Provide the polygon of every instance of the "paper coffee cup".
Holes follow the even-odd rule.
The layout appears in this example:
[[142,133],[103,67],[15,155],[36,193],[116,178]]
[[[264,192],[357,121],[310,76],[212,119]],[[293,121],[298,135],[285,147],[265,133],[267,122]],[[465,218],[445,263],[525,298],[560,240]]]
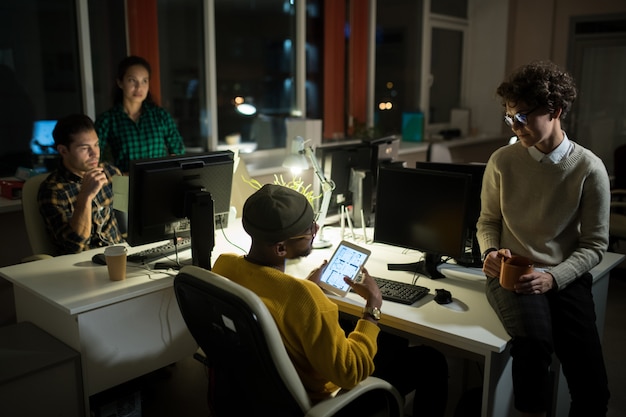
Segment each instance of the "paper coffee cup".
[[240,143],[241,141],[241,135],[237,133],[233,133],[235,134],[230,134],[225,137],[225,142],[229,145],[236,145]]
[[508,258],[502,258],[501,265],[500,277],[499,281],[502,288],[513,291],[515,285],[519,280],[519,278],[523,275],[531,273],[533,269],[533,261],[523,256],[513,256]]
[[104,253],[110,280],[117,281],[124,280],[126,276],[127,250],[125,246],[110,246],[106,247]]

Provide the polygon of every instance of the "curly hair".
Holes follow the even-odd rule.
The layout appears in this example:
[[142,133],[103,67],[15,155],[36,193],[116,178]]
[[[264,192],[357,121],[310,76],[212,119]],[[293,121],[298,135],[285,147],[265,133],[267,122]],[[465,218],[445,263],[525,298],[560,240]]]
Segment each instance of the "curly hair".
[[554,113],[558,108],[562,109],[561,120],[567,115],[577,95],[574,79],[569,73],[550,61],[536,61],[516,69],[497,89],[496,94],[502,98],[502,104],[505,108],[507,103],[514,103],[523,102],[532,107],[546,107],[550,113]]

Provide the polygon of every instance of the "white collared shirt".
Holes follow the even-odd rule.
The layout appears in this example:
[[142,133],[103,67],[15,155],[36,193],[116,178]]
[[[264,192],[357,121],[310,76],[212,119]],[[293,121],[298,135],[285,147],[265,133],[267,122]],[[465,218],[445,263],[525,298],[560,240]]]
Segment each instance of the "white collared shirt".
[[563,141],[551,152],[547,154],[543,153],[534,146],[528,148],[529,155],[538,162],[543,163],[547,163],[556,164],[560,162],[572,152],[573,148],[572,142],[568,139],[567,135],[563,130],[564,137]]

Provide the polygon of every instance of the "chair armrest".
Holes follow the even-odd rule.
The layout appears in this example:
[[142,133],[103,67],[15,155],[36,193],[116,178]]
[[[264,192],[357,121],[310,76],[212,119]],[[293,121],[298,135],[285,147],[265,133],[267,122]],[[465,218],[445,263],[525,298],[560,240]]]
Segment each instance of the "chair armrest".
[[397,390],[388,382],[379,378],[373,377],[368,377],[352,389],[348,390],[342,390],[334,397],[323,401],[315,405],[306,413],[305,417],[325,417],[334,415],[349,404],[371,391],[378,390],[385,391],[389,398],[395,402],[397,409],[391,409],[390,412],[399,417],[403,416],[404,401]]
[[21,259],[21,263],[25,263],[39,260],[48,259],[52,258],[52,256],[47,254],[34,254]]

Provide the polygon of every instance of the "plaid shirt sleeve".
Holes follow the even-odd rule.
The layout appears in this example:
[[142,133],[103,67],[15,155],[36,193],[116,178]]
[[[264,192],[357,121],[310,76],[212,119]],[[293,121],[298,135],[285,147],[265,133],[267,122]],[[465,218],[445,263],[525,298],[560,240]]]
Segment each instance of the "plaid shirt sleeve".
[[[92,203],[92,231],[91,236],[85,238],[77,234],[71,227],[69,223],[73,213],[77,197],[80,190],[80,179],[62,168],[52,173],[48,177],[41,185],[38,194],[39,209],[45,221],[48,233],[51,237],[58,251],[54,255],[77,253],[85,250],[110,244],[123,242],[112,207],[113,191],[110,183],[104,186]],[[120,174],[119,170],[105,163],[105,171],[109,177]]]

